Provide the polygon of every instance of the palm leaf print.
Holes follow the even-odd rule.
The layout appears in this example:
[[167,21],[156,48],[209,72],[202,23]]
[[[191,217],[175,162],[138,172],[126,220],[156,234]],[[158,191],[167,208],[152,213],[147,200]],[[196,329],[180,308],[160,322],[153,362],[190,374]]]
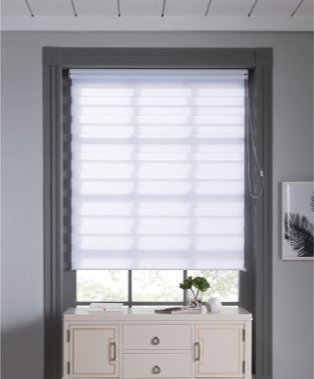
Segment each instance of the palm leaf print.
[[285,224],[285,238],[292,248],[297,254],[300,257],[313,257],[313,245],[314,241],[313,232],[313,225],[308,219],[308,218],[297,213],[285,213],[284,226]]

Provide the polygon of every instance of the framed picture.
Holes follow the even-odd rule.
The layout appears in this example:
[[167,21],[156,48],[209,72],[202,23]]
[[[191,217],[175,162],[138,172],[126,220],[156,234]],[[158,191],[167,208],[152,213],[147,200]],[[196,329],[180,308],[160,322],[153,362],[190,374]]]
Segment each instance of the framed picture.
[[314,258],[313,252],[314,234],[313,227],[314,205],[314,191],[313,186],[314,182],[282,182],[282,259],[287,260],[313,260]]

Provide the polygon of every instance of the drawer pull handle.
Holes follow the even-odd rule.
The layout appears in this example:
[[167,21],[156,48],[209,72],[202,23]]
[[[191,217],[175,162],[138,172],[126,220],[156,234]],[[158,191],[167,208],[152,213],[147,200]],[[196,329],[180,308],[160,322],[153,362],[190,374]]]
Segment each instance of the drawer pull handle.
[[161,368],[157,365],[155,365],[152,369],[152,373],[157,374],[159,374],[161,372]]
[[116,361],[117,353],[117,349],[116,342],[111,342],[110,345],[110,361]]
[[154,345],[158,345],[160,343],[160,339],[156,336],[157,337],[152,338],[151,343]]
[[196,342],[194,345],[194,357],[195,361],[200,361],[201,350],[200,343],[201,342]]

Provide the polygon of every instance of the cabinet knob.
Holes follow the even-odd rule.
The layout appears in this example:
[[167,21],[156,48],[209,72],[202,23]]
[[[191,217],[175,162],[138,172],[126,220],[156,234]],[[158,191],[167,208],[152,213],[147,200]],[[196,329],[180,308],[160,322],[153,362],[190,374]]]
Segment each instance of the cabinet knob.
[[152,373],[157,374],[159,374],[161,372],[161,368],[157,365],[155,365],[152,369]]
[[160,339],[156,336],[157,337],[152,338],[151,342],[153,346],[154,345],[158,345],[160,343]]

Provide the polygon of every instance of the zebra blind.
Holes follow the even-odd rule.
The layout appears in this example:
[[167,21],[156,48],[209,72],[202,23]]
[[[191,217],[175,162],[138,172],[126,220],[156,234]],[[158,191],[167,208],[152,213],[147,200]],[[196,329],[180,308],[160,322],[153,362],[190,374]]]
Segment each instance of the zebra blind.
[[245,119],[245,88],[246,70],[164,70],[138,69],[126,70],[118,69],[96,70],[70,70],[72,85],[72,164],[72,269],[244,269],[244,155]]

